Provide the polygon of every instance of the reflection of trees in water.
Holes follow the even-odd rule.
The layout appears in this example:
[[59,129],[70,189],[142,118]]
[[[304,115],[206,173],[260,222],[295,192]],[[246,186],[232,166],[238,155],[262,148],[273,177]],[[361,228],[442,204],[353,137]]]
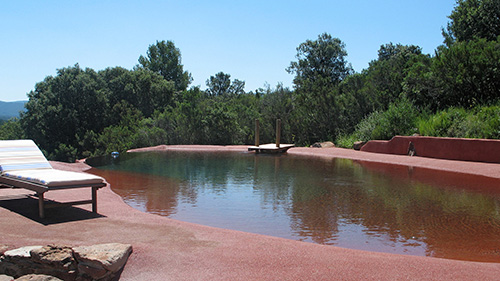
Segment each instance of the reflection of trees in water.
[[[500,220],[498,194],[491,196],[477,192],[466,191],[464,188],[478,190],[474,185],[480,184],[485,190],[490,190],[489,184],[498,185],[498,181],[494,182],[485,181],[479,177],[465,177],[458,175],[423,169],[414,169],[412,173],[408,173],[408,167],[399,167],[400,171],[396,169],[386,172],[392,176],[371,173],[371,186],[381,205],[394,214],[387,222],[394,233],[398,234],[400,240],[404,242],[415,238],[427,245],[427,254],[431,256],[464,259],[475,259],[487,261],[500,261],[498,254],[492,255],[492,250],[500,250],[500,228],[498,224]],[[439,177],[441,181],[447,181],[449,185],[438,188],[422,183],[434,177]],[[406,185],[409,179],[413,184]],[[490,223],[497,221],[497,225]]]
[[250,177],[253,179],[253,190],[260,195],[261,207],[270,206],[276,212],[290,204],[291,196],[290,196],[295,178],[286,173],[281,172],[283,168],[281,166],[281,157],[278,155],[272,156],[260,155],[256,155],[253,160],[253,172]]
[[[363,225],[365,234],[376,237],[385,235],[391,243],[401,243],[407,246],[424,246],[429,256],[490,261],[499,261],[500,243],[500,203],[495,198],[478,192],[473,193],[451,186],[437,188],[420,182],[420,178],[426,179],[438,176],[442,181],[444,176],[453,179],[456,175],[450,175],[422,169],[409,173],[409,168],[401,166],[390,167],[384,173],[374,172],[358,167],[351,168],[347,160],[309,162],[306,171],[309,175],[309,179],[301,177],[294,182],[292,205],[289,214],[292,220],[292,228],[303,237],[307,237],[318,243],[335,244],[335,239],[338,234],[338,222]],[[490,189],[483,180],[484,189]],[[498,181],[490,184],[498,187]]]
[[147,175],[140,173],[128,172],[112,170],[92,170],[92,172],[104,177],[111,186],[112,190],[123,198],[126,203],[135,208],[152,213],[163,215],[169,215],[175,212],[178,202],[175,195],[179,192],[179,184],[177,181],[154,175]]
[[[384,219],[392,214],[378,204],[377,200],[372,199],[367,192],[359,187],[363,184],[365,179],[359,176],[360,171],[352,166],[352,161],[343,159],[323,160],[297,159],[298,163],[293,169],[298,176],[294,184],[292,198],[292,203],[288,212],[291,219],[291,226],[295,233],[305,240],[310,239],[319,244],[335,244],[339,236],[339,225],[347,223],[362,225],[366,228],[366,232],[376,234],[385,233],[391,236],[391,230]],[[302,161],[307,161],[305,170],[301,165]]]
[[[418,168],[362,162],[353,166],[353,161],[342,159],[325,160],[286,156],[245,155],[198,153],[177,154],[173,157],[167,153],[157,153],[138,159],[125,166],[127,170],[144,172],[129,177],[124,173],[116,176],[102,175],[114,185],[113,189],[127,200],[136,200],[138,204],[144,204],[149,212],[166,215],[174,214],[179,203],[196,204],[199,193],[210,192],[223,196],[232,184],[252,186],[254,192],[258,194],[262,208],[270,207],[276,212],[284,212],[290,217],[290,226],[299,239],[324,244],[337,244],[341,225],[354,224],[361,226],[366,236],[383,239],[390,245],[403,244],[409,247],[424,247],[429,256],[490,261],[499,261],[500,243],[500,211],[498,182],[482,178],[451,174]],[[437,188],[430,185],[438,181],[442,186]],[[169,178],[158,176],[167,174]]]

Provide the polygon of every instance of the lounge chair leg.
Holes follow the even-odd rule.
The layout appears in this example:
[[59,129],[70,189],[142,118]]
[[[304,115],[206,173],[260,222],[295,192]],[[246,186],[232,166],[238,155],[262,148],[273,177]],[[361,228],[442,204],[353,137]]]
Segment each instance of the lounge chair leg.
[[43,219],[45,217],[44,208],[44,193],[38,192],[37,195],[39,203],[39,217]]
[[97,213],[97,189],[96,187],[92,187],[92,212]]

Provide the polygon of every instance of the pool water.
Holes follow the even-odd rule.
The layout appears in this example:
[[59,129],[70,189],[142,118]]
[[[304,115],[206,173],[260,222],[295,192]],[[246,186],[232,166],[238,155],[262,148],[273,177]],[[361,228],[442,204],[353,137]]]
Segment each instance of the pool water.
[[118,158],[94,159],[89,163],[96,168],[90,171],[106,178],[113,190],[122,197],[127,204],[139,210],[183,221],[328,245],[364,250],[475,261],[500,262],[500,183],[497,179],[431,170],[422,168],[354,161],[345,159],[326,159],[285,155],[267,155],[247,153],[195,152],[148,152],[122,154]]

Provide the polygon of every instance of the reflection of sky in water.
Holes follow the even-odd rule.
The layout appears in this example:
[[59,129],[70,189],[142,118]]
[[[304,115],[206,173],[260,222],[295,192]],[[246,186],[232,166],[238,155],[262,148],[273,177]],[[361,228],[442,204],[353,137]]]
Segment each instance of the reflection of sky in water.
[[240,182],[236,183],[229,179],[227,183],[227,191],[208,189],[202,189],[197,193],[197,197],[195,201],[185,198],[178,198],[178,204],[176,210],[169,214],[169,217],[180,220],[206,225],[257,233],[267,233],[271,235],[285,237],[290,233],[290,224],[287,216],[283,209],[272,205],[272,202],[262,202],[261,191],[253,189],[253,184]]
[[[339,231],[334,244],[337,244],[347,248],[374,251],[379,251],[379,249],[384,248],[384,252],[424,256],[426,255],[426,249],[425,244],[415,239],[405,239],[401,237],[394,239],[383,233],[379,233],[367,230],[364,226],[347,222],[339,222]],[[365,241],[360,245],[359,241]]]
[[488,179],[400,166],[378,164],[341,159],[325,160],[286,156],[257,156],[250,154],[170,153],[136,154],[131,158],[95,170],[110,182],[114,191],[121,195],[129,205],[139,210],[189,222],[310,242],[356,249],[413,255],[500,262],[500,211],[498,181]]

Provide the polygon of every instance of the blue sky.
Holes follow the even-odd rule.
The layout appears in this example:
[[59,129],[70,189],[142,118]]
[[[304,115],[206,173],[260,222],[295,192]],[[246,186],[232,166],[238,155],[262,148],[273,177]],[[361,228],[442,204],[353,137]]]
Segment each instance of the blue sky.
[[297,45],[309,39],[315,40],[319,34],[326,32],[341,39],[346,45],[348,60],[357,72],[367,68],[369,62],[377,58],[377,52],[381,45],[388,43],[414,44],[423,48],[424,53],[432,54],[443,41],[440,28],[447,26],[448,18],[455,5],[455,0],[407,0],[295,1],[273,0],[233,1],[140,1],[112,0],[50,1],[0,0],[0,24],[1,28],[0,45],[0,101],[26,100],[28,92],[47,76],[56,74],[56,69],[76,65],[97,70],[118,66],[130,69],[137,65],[139,56],[146,54],[148,46],[162,40],[172,40],[181,51],[183,68],[190,72],[194,79],[192,86],[200,85],[205,89],[205,80],[220,71],[230,74],[231,78],[246,81],[245,91],[252,91],[268,83],[272,88],[280,81],[286,86],[292,87],[293,76],[284,71],[295,58]]

